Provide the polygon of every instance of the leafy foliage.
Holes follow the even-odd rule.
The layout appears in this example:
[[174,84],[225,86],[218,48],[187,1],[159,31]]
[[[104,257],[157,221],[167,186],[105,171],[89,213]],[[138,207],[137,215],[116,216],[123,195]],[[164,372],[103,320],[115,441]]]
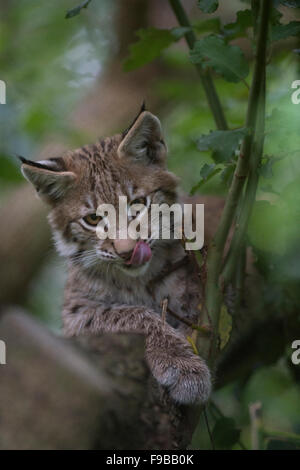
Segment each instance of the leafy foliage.
[[251,10],[247,9],[243,10],[237,12],[237,18],[235,22],[231,23],[225,24],[223,30],[226,38],[231,40],[236,38],[246,36],[248,28],[253,25],[253,19]]
[[232,328],[232,317],[228,312],[227,307],[223,304],[221,310],[220,315],[219,330],[220,346],[220,350],[221,350],[225,347],[228,342],[229,341]]
[[246,78],[249,72],[249,67],[244,55],[239,47],[226,44],[225,40],[215,35],[210,35],[197,41],[190,55],[191,62],[195,64],[200,64],[203,68],[212,67],[215,71],[221,75],[227,80],[233,82],[237,82]]
[[226,164],[220,176],[222,181],[228,186],[232,183],[231,182],[235,169],[236,166],[235,163],[231,162],[227,164]]
[[212,157],[216,163],[226,162],[230,161],[233,157],[234,153],[238,148],[240,141],[244,138],[248,131],[246,128],[242,128],[238,129],[225,131],[216,130],[218,131],[211,131],[210,134],[201,136],[197,142],[197,146],[200,151],[212,150]]
[[271,13],[270,21],[271,25],[275,25],[280,24],[280,19],[281,19],[283,15],[282,14],[278,9],[274,8],[272,8]]
[[130,71],[146,64],[157,58],[161,54],[162,50],[170,46],[174,42],[178,40],[191,29],[181,27],[179,28],[173,28],[172,30],[151,28],[138,30],[136,33],[140,40],[130,46],[130,53],[124,63],[124,71]]
[[201,10],[205,13],[211,13],[215,12],[218,7],[218,0],[198,0],[198,5]]
[[290,23],[286,24],[282,24],[274,25],[272,28],[272,41],[276,41],[288,38],[290,36],[298,36],[300,33],[300,21],[291,21]]
[[221,23],[220,18],[207,18],[209,19],[199,21],[194,23],[193,24],[193,28],[197,33],[201,34],[209,32],[214,33],[220,33],[221,31]]
[[209,164],[205,163],[201,169],[200,172],[200,176],[201,178],[197,184],[191,189],[191,193],[192,195],[201,188],[204,183],[208,181],[214,176],[220,172],[221,170],[220,168],[216,168],[216,164]]
[[215,444],[218,449],[229,449],[233,447],[233,445],[237,443],[240,437],[241,430],[238,428],[236,426],[234,419],[225,417],[221,417],[221,418],[217,420],[213,429],[212,434],[213,440]]

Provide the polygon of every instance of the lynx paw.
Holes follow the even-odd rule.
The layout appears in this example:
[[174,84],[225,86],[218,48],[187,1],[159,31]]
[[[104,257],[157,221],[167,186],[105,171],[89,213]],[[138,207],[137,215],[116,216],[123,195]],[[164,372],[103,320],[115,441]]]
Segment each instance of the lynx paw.
[[205,403],[208,399],[210,395],[211,391],[211,380],[209,370],[203,361],[200,369],[197,371],[186,372],[180,373],[177,380],[169,387],[169,391],[171,396],[176,402],[184,404],[197,403]]
[[173,357],[171,362],[165,359],[157,352],[155,357],[148,358],[154,376],[160,384],[168,388],[170,395],[176,402],[184,404],[199,403],[205,403],[208,399],[211,392],[211,379],[210,372],[204,361],[200,357],[193,355],[190,357],[179,358]]

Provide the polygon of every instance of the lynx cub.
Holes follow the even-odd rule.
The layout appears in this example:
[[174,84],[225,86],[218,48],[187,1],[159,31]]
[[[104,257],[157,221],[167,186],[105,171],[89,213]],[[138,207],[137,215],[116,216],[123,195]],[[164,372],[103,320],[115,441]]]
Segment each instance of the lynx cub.
[[165,323],[161,316],[161,304],[163,299],[168,299],[169,308],[179,316],[193,321],[199,300],[199,287],[192,275],[194,269],[183,248],[180,240],[160,240],[150,239],[143,241],[129,239],[99,240],[95,229],[101,218],[95,214],[99,204],[110,203],[117,208],[120,195],[126,196],[130,204],[140,201],[148,205],[154,203],[160,204],[164,202],[170,205],[176,201],[177,178],[165,168],[167,149],[163,138],[159,119],[142,108],[132,125],[122,134],[107,138],[94,145],[87,145],[77,150],[68,152],[61,157],[35,162],[21,158],[23,175],[34,185],[40,197],[50,205],[49,219],[58,252],[68,260],[68,279],[65,289],[64,302],[62,315],[65,334],[69,336],[110,332],[133,332],[145,335],[147,360],[153,375],[162,386],[167,387],[172,398],[179,403],[206,402],[211,390],[210,372],[204,361],[192,351],[185,335],[190,333],[184,324],[167,315]]

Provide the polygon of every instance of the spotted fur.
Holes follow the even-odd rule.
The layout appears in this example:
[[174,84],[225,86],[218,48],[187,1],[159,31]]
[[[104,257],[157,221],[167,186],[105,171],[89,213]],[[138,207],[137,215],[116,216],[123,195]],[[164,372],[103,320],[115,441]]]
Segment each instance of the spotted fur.
[[167,323],[161,319],[161,301],[168,297],[169,308],[180,316],[194,321],[199,298],[199,284],[192,275],[194,267],[188,262],[160,279],[160,274],[168,270],[169,266],[186,257],[179,240],[148,240],[152,250],[151,260],[139,267],[125,265],[123,254],[116,251],[113,240],[99,240],[95,228],[88,225],[83,218],[95,212],[100,203],[109,203],[118,208],[118,196],[126,196],[131,201],[143,197],[150,203],[173,203],[177,201],[177,178],[166,169],[167,148],[162,136],[161,126],[157,117],[142,109],[132,125],[123,133],[66,153],[61,157],[40,162],[33,162],[23,158],[22,173],[36,188],[40,197],[50,204],[49,220],[58,252],[67,259],[69,268],[68,280],[65,288],[64,303],[62,314],[65,334],[69,336],[85,334],[98,334],[106,332],[136,332],[146,336],[146,357],[153,374],[161,385],[168,388],[173,399],[181,403],[204,402],[208,399],[211,387],[210,374],[205,362],[192,351],[186,339],[187,327],[167,315]]

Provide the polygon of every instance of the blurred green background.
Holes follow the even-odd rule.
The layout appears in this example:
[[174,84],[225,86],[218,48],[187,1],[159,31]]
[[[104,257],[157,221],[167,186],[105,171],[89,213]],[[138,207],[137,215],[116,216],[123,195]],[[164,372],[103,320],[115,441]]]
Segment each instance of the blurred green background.
[[[201,84],[188,58],[184,42],[180,41],[164,51],[153,66],[145,66],[145,72],[126,72],[119,66],[134,35],[123,2],[103,0],[94,1],[76,17],[65,19],[65,12],[77,6],[76,0],[51,1],[13,0],[0,4],[0,79],[5,81],[7,88],[7,103],[0,106],[1,137],[0,144],[0,202],[2,208],[6,206],[12,194],[24,184],[16,154],[35,159],[46,147],[55,148],[57,143],[69,148],[75,148],[95,139],[97,125],[90,131],[84,121],[89,112],[78,112],[83,103],[91,101],[95,89],[105,82],[102,93],[92,99],[101,102],[106,99],[105,77],[115,66],[129,103],[127,110],[122,100],[110,112],[111,123],[116,112],[115,124],[111,126],[110,132],[123,130],[132,119],[142,100],[147,97],[147,108],[158,113],[163,123],[169,148],[169,168],[181,177],[182,187],[187,193],[199,180],[200,170],[204,163],[212,163],[210,152],[198,152],[195,140],[215,127]],[[299,311],[298,320],[300,324],[300,256],[299,252],[300,218],[300,147],[299,116],[300,106],[291,103],[292,81],[300,79],[299,56],[299,41],[295,38],[287,41],[276,42],[271,50],[271,60],[267,70],[267,111],[265,150],[257,198],[248,232],[248,242],[256,255],[256,264],[264,279],[262,301],[266,310],[272,311],[274,315]],[[235,426],[241,430],[241,440],[246,447],[250,447],[249,404],[258,401],[262,401],[266,426],[270,429],[300,434],[299,366],[292,366],[290,361],[291,349],[287,342],[285,353],[273,364],[266,366],[258,362],[250,376],[229,384],[214,393],[213,400],[219,412],[235,420]],[[19,298],[16,291],[14,302],[22,305],[56,332],[60,332],[60,312],[65,271],[64,262],[55,255],[53,248],[47,248],[26,288],[26,295]],[[248,90],[244,83],[229,83],[216,76],[215,83],[231,128],[243,127],[248,97]],[[143,7],[148,10],[147,17],[139,11],[141,26],[145,25],[166,28],[177,26],[167,1],[163,6],[156,1],[150,2],[143,1]],[[202,186],[201,193],[226,195],[228,184],[227,178],[234,165],[230,162],[226,172],[221,172]],[[234,21],[237,9],[246,8],[246,2],[225,2],[216,14],[225,23]],[[123,81],[144,80],[136,73],[148,73],[151,79],[145,79],[144,96],[133,95],[131,100]],[[211,448],[204,422],[200,423],[192,444],[193,448]],[[242,38],[239,43],[252,67],[253,53],[250,39]],[[193,19],[207,18],[195,6],[196,2],[190,1],[186,3]],[[297,18],[296,10],[280,7],[286,22]],[[127,21],[129,33],[124,44],[122,35]],[[212,409],[208,414],[212,428],[216,418]],[[108,127],[99,122],[99,138]],[[5,229],[6,221],[1,219],[1,231]],[[119,115],[119,107],[125,107],[123,114]],[[251,82],[251,71],[246,82]]]

